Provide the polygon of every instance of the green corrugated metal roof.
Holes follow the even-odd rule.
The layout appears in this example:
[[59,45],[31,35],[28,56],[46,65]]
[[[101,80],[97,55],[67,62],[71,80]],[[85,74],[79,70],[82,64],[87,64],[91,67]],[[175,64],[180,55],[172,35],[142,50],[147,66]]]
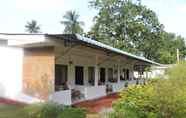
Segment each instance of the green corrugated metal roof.
[[151,60],[147,59],[144,57],[137,56],[135,55],[121,50],[110,46],[102,43],[95,40],[93,40],[89,38],[84,37],[80,35],[76,34],[77,39],[78,39],[82,41],[86,42],[93,45],[99,46],[99,47],[107,49],[117,53],[121,53],[120,54],[134,58],[138,60],[140,60],[153,64],[158,65],[162,65],[158,63]]

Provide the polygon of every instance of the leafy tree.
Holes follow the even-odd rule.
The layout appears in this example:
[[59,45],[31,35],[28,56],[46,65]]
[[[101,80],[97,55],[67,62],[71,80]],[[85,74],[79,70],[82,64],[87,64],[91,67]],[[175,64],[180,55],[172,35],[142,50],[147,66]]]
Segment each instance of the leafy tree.
[[[97,16],[94,18],[95,23],[90,32],[88,33],[89,37],[94,38],[102,42],[110,45],[120,49],[126,51],[133,53],[137,55],[141,55],[149,59],[162,63],[172,63],[176,61],[175,54],[177,52],[173,49],[179,47],[182,56],[186,54],[183,50],[184,50],[186,46],[183,42],[183,38],[175,36],[172,38],[170,33],[166,33],[163,29],[164,29],[163,25],[159,21],[157,15],[151,10],[145,6],[141,4],[141,0],[91,0],[90,3],[91,7],[96,9],[99,11]],[[177,45],[169,46],[176,42]]]
[[41,31],[39,30],[41,30],[39,25],[38,24],[36,20],[31,20],[33,21],[27,22],[26,26],[25,24],[26,32],[33,33],[40,33]]
[[79,14],[75,11],[70,11],[66,12],[66,13],[63,17],[64,21],[63,19],[60,23],[64,25],[65,25],[64,33],[65,32],[66,33],[70,33],[72,34],[77,33],[81,33],[79,34],[83,33],[82,25],[84,25],[84,22],[80,21],[78,21],[79,19]]
[[171,33],[163,32],[161,35],[162,38],[161,47],[159,50],[160,51],[156,53],[158,53],[158,62],[170,64],[172,63],[176,63],[177,57],[176,59],[177,54],[176,56],[176,50],[179,49],[180,53],[180,58],[183,59],[184,59],[184,58],[186,54],[186,48],[184,38],[180,37],[182,36],[177,36],[173,33]]
[[158,42],[159,36],[162,30],[162,26],[159,22],[157,17],[155,13],[151,10],[142,5],[139,1],[133,2],[129,0],[93,0],[92,2],[91,0],[91,5],[95,8],[99,10],[99,12],[95,19],[95,24],[93,28],[92,29],[93,35],[99,40],[103,42],[109,42],[108,44],[112,43],[111,45],[118,48],[138,54],[142,54],[146,57],[153,59],[157,57],[151,54],[155,51],[152,47],[153,46],[152,41],[155,42],[153,43]]

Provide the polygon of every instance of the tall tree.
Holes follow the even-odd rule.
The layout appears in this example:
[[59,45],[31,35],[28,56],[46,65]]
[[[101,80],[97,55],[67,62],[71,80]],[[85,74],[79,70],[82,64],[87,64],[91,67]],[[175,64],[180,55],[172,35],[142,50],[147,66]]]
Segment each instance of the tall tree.
[[[141,55],[149,59],[154,60],[159,62],[168,63],[172,62],[174,61],[167,62],[169,61],[163,61],[159,58],[164,55],[160,53],[165,49],[162,45],[166,47],[168,47],[166,43],[164,42],[168,41],[171,42],[170,39],[165,39],[164,29],[163,25],[159,22],[157,15],[153,11],[146,7],[147,6],[142,5],[140,0],[91,0],[90,3],[91,7],[94,8],[98,10],[98,14],[97,15],[94,19],[95,23],[90,32],[89,33],[90,37],[92,37],[102,42],[113,46],[122,50],[130,52],[139,55]],[[169,51],[169,48],[166,48],[166,51]],[[169,54],[166,55],[169,56]],[[171,56],[173,56],[172,53]]]
[[26,32],[33,33],[40,33],[41,31],[39,30],[41,30],[39,25],[38,24],[36,20],[31,20],[29,23],[29,20],[25,26],[26,30]]
[[179,55],[181,59],[185,59],[184,58],[186,54],[186,50],[185,39],[183,37],[179,36],[177,36],[173,33],[171,33],[163,32],[161,36],[162,36],[162,39],[161,48],[159,49],[158,56],[159,57],[157,61],[159,62],[168,64],[172,63],[176,63],[177,59],[177,55],[176,50],[179,49],[180,53],[180,55]]
[[60,23],[64,25],[65,25],[64,33],[65,31],[65,33],[69,33],[73,34],[78,33],[80,34],[83,33],[83,28],[82,27],[84,24],[84,22],[80,21],[79,20],[80,15],[75,11],[70,11],[66,12],[66,13],[63,17],[64,21],[63,19]]

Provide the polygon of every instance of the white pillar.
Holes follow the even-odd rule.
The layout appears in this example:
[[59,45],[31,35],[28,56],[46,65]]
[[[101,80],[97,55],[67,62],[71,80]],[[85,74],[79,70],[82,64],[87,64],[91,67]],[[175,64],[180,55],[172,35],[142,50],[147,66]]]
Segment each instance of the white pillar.
[[105,81],[107,84],[108,80],[108,70],[109,69],[105,68]]
[[119,84],[120,80],[120,65],[118,63],[117,72],[117,81]]
[[88,85],[89,84],[88,79],[88,67],[86,66],[84,66],[84,85]]
[[129,71],[129,79],[134,80],[134,71],[132,67]]
[[95,77],[94,86],[98,86],[99,74],[98,59],[97,55],[96,57],[95,70]]
[[75,73],[75,66],[71,64],[69,64],[68,67],[68,80],[67,81],[68,85],[74,86],[75,84],[75,74],[71,74],[74,73]]
[[150,72],[146,71],[146,79],[148,79],[148,73]]

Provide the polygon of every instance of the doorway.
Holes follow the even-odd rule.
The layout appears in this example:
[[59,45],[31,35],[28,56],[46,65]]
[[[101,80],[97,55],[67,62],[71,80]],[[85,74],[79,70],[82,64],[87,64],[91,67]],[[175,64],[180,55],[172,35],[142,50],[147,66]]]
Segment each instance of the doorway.
[[68,78],[67,80],[68,76],[68,69],[67,65],[62,65],[56,64],[55,67],[55,89],[57,92],[59,88],[57,88],[63,86],[64,87],[67,82]]
[[105,68],[100,68],[100,82],[105,83]]
[[84,70],[83,72],[84,68],[81,66],[76,66],[75,69],[75,84],[78,85],[84,85]]

